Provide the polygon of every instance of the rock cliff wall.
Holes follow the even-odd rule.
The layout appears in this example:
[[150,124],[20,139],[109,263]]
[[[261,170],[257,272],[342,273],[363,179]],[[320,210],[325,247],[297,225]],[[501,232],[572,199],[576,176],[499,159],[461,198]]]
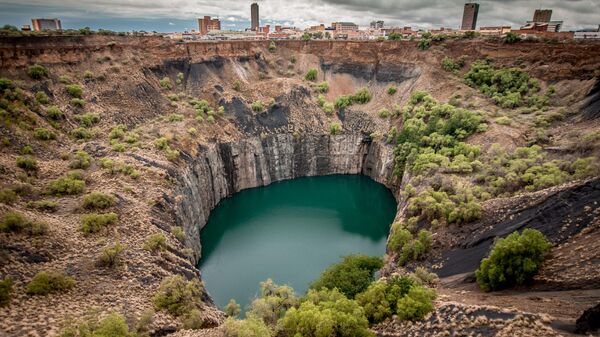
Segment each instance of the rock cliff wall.
[[359,134],[350,134],[334,136],[326,135],[303,135],[297,138],[289,134],[276,134],[264,138],[254,137],[230,143],[211,144],[201,149],[196,157],[192,158],[180,176],[180,187],[175,202],[175,216],[186,232],[187,244],[193,249],[196,260],[200,258],[201,246],[199,233],[206,223],[212,209],[224,198],[244,189],[268,185],[273,182],[300,177],[336,174],[363,174],[388,187],[396,194],[399,183],[393,175],[393,155],[391,147],[377,142],[373,142]]

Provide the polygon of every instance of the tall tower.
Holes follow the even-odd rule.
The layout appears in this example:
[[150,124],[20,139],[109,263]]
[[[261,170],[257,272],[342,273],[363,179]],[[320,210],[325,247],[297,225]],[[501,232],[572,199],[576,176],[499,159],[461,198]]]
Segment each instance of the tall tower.
[[547,23],[551,21],[552,14],[552,10],[550,9],[536,9],[534,13],[533,22]]
[[259,7],[257,3],[252,3],[251,6],[251,30],[255,30],[254,31],[258,30],[259,24]]
[[476,26],[479,8],[479,3],[466,3],[464,7],[464,11],[463,16],[461,30],[475,30]]

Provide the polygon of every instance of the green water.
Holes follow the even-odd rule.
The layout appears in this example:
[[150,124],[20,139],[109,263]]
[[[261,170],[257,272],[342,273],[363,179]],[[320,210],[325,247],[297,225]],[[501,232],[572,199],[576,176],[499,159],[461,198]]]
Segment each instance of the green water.
[[381,185],[364,176],[347,175],[302,178],[275,183],[268,186],[245,190],[223,201],[213,210],[207,224],[201,232],[202,258],[199,265],[206,288],[217,304],[221,308],[233,297],[244,309],[257,294],[260,281],[271,278],[277,283],[290,285],[300,294],[305,292],[310,282],[317,278],[322,270],[331,264],[338,261],[341,256],[356,253],[380,256],[384,254],[387,232],[395,214],[396,203],[391,192]]

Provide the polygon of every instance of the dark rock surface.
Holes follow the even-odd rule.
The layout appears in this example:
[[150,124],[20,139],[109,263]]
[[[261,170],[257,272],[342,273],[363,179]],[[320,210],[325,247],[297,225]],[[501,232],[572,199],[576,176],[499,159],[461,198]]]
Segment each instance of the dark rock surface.
[[577,319],[576,324],[576,333],[582,334],[598,332],[600,331],[600,304],[595,306],[584,311],[584,313]]

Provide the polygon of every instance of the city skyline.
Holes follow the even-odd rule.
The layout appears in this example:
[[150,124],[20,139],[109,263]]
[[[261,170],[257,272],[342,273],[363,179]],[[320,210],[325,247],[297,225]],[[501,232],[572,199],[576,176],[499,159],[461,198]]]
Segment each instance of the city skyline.
[[[124,4],[114,0],[93,1],[85,0],[76,1],[36,0],[0,0],[0,23],[19,26],[29,24],[32,17],[59,17],[65,29],[88,26],[94,29],[102,28],[122,31],[141,30],[165,32],[197,29],[197,19],[207,15],[221,18],[222,29],[242,30],[250,27],[250,1],[226,0],[220,2],[180,0],[174,2],[165,0],[154,1],[151,6],[145,1],[132,0]],[[259,0],[261,25],[269,24],[274,25],[295,26],[301,28],[322,23],[328,25],[335,21],[348,21],[357,23],[362,27],[368,27],[372,20],[383,20],[387,26],[409,26],[425,28],[447,27],[454,28],[460,27],[465,1],[368,0],[309,0],[302,2],[288,2],[281,0]],[[532,18],[535,9],[542,7],[553,9],[553,16],[564,21],[563,31],[597,27],[600,18],[596,13],[600,12],[600,3],[590,0],[533,2],[521,0],[501,1],[478,1],[480,7],[477,26],[509,25],[518,26]]]

